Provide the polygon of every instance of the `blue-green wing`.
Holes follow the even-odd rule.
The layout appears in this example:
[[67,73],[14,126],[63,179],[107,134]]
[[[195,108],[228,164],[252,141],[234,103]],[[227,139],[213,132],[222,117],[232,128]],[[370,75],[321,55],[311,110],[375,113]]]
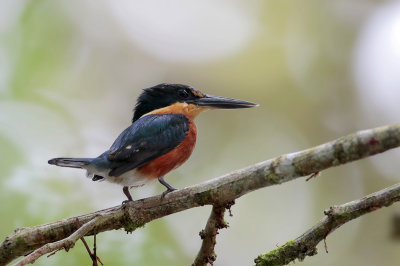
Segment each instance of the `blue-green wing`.
[[110,176],[118,176],[128,171],[141,166],[167,153],[175,148],[184,140],[189,129],[189,119],[182,114],[162,114],[164,115],[151,114],[143,117],[134,122],[131,126],[124,130],[116,140],[108,151],[107,158],[111,164]]

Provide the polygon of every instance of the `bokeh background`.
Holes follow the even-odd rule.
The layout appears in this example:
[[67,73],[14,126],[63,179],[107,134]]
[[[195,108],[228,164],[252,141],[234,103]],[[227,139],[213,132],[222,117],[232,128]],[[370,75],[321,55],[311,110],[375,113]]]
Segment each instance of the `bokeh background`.
[[[167,177],[168,182],[180,188],[205,181],[236,169],[286,153],[301,150],[358,130],[397,122],[400,114],[400,2],[368,0],[246,1],[181,1],[83,0],[79,1],[23,0],[0,0],[0,235],[2,239],[17,227],[37,225],[119,204],[124,198],[119,186],[106,183],[95,183],[85,178],[84,171],[53,167],[46,163],[49,158],[61,156],[96,156],[108,148],[119,133],[129,125],[135,100],[141,89],[165,82],[189,84],[207,93],[258,102],[261,106],[255,109],[207,112],[196,119],[199,132],[197,146],[190,160]],[[332,205],[348,202],[398,182],[400,151],[391,151],[384,154],[326,171],[319,177],[308,182],[303,179],[253,192],[239,199],[233,207],[233,217],[226,217],[231,228],[221,231],[218,237],[216,265],[252,265],[254,257],[298,236],[323,217],[323,210]],[[130,235],[121,230],[98,235],[98,252],[105,265],[190,265],[201,244],[198,232],[204,227],[211,207],[202,207],[176,214],[153,222]],[[394,205],[347,224],[328,237],[329,254],[319,245],[319,255],[307,259],[302,265],[398,265],[400,243],[393,238],[393,218],[400,209]],[[35,265],[91,265],[82,243],[78,243],[74,250],[39,259]],[[136,199],[161,193],[164,188],[156,182],[132,192]]]

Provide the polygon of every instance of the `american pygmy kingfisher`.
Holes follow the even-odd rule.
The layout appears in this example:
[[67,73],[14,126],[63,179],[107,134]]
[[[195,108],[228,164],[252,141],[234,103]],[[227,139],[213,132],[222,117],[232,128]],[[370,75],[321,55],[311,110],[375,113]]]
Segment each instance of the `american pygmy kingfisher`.
[[257,104],[245,101],[208,95],[186,85],[176,84],[160,84],[143,90],[137,101],[131,125],[120,134],[109,149],[96,158],[55,158],[48,161],[49,164],[65,167],[87,169],[87,176],[94,181],[107,181],[122,185],[124,194],[128,197],[128,201],[133,201],[128,188],[141,186],[152,180],[156,179],[168,189],[162,195],[162,197],[176,189],[167,183],[163,178],[167,173],[183,164],[190,156],[195,146],[197,131],[193,119],[203,111],[216,108],[225,109],[248,108],[257,106]]

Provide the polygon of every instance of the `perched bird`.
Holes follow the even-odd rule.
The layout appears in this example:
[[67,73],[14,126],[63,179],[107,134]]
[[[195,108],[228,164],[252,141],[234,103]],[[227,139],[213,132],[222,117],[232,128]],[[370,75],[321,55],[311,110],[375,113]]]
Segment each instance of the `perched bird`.
[[49,164],[65,167],[79,168],[87,170],[87,175],[94,181],[107,181],[122,185],[124,193],[128,199],[127,201],[133,201],[128,188],[141,186],[152,180],[156,179],[168,189],[162,195],[162,199],[167,193],[176,190],[163,179],[167,173],[183,164],[190,156],[195,146],[197,131],[193,120],[197,115],[206,110],[219,108],[224,109],[249,108],[258,105],[250,102],[208,95],[186,85],[176,84],[160,84],[143,90],[137,101],[131,125],[121,133],[109,149],[96,158],[55,158],[48,161]]

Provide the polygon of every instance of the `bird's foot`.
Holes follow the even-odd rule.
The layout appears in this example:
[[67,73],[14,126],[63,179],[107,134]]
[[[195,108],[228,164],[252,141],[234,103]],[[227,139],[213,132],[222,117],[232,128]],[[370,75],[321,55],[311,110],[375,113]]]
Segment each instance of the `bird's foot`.
[[165,181],[163,177],[159,177],[158,179],[160,183],[166,187],[167,189],[167,190],[163,192],[161,196],[161,200],[163,200],[166,195],[171,192],[177,190],[177,189],[172,186]]
[[163,200],[165,196],[169,193],[174,191],[177,190],[176,188],[172,187],[168,188],[167,189],[167,190],[162,193],[161,196],[161,200]]
[[124,186],[123,188],[123,192],[126,196],[128,199],[123,201],[122,204],[123,205],[124,205],[129,202],[133,201],[132,197],[129,192],[129,188],[128,186]]
[[122,201],[122,205],[124,205],[128,203],[133,201],[131,198],[130,200],[126,200]]

